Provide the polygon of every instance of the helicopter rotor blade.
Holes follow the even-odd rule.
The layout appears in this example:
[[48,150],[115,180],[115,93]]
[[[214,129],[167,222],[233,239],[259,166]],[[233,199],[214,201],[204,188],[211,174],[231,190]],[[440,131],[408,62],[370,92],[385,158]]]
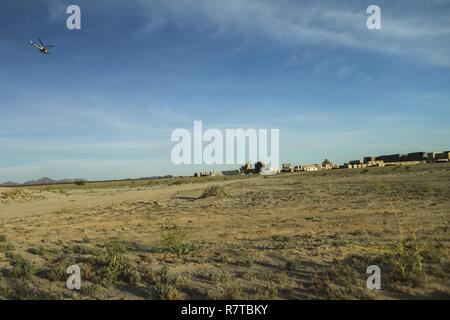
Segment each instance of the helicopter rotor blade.
[[38,39],[41,45],[45,47],[45,45],[42,41],[41,39]]

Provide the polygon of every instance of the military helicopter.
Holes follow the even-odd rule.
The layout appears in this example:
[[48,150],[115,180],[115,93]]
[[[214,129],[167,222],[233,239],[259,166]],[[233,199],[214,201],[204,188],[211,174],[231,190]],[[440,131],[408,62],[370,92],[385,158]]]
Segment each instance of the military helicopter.
[[42,53],[46,54],[50,54],[49,53],[48,47],[49,48],[53,47],[53,45],[45,45],[40,38],[39,40],[38,38],[40,45],[32,41],[34,40],[30,40],[30,44],[36,48]]

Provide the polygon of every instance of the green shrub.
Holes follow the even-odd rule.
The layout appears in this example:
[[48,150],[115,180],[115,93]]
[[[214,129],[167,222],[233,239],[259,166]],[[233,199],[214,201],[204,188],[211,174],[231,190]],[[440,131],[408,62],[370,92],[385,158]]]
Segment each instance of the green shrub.
[[19,255],[13,254],[8,255],[8,257],[11,261],[11,264],[13,268],[11,269],[11,273],[14,277],[19,278],[29,278],[34,275],[38,272],[38,267],[32,262],[27,260]]
[[162,241],[163,249],[170,252],[180,256],[181,255],[188,254],[194,250],[194,245],[187,243],[186,238],[187,232],[178,226],[174,226],[174,229],[169,231],[162,234]]
[[66,273],[67,268],[72,265],[76,264],[76,260],[70,257],[66,257],[60,261],[55,262],[50,265],[49,270],[47,275],[50,280],[55,281],[66,281],[69,276],[70,275]]
[[122,254],[113,252],[109,250],[105,250],[107,251],[99,257],[95,257],[93,261],[94,275],[94,281],[102,284],[107,286],[118,280],[128,283],[134,284],[140,281],[140,274],[137,269],[134,263],[128,258]]
[[42,246],[38,246],[36,247],[31,247],[26,251],[29,253],[34,255],[43,256],[45,254],[45,250]]

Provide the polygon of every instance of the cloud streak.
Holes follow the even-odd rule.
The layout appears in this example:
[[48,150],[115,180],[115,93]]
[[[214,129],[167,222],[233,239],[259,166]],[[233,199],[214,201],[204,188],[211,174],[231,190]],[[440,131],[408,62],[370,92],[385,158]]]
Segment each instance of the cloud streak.
[[165,27],[170,24],[179,28],[190,28],[197,31],[205,31],[215,36],[238,36],[248,38],[260,37],[290,46],[301,47],[306,44],[310,45],[371,51],[384,54],[409,57],[426,63],[450,67],[450,42],[442,40],[450,38],[450,27],[448,23],[450,16],[450,7],[440,0],[428,1],[429,7],[433,5],[438,9],[431,12],[422,9],[423,2],[411,1],[400,6],[396,6],[386,1],[381,3],[383,29],[379,31],[369,31],[366,27],[366,9],[368,4],[364,5],[361,1],[303,1],[231,0],[227,1],[215,0],[147,1],[137,0],[147,11],[149,32],[154,33],[156,29]]

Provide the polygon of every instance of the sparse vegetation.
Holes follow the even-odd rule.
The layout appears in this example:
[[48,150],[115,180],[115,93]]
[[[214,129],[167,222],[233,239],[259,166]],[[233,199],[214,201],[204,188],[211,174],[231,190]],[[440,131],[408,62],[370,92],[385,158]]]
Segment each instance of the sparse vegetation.
[[98,257],[94,257],[91,262],[91,264],[94,270],[94,277],[93,281],[98,284],[101,284],[105,286],[109,286],[116,281],[122,281],[126,283],[134,284],[140,281],[140,275],[134,263],[125,255],[107,249],[103,254]]
[[176,283],[173,278],[169,276],[167,267],[163,267],[157,274],[154,289],[155,292],[158,297],[163,300],[179,300],[185,296],[174,286]]
[[179,226],[175,225],[169,230],[162,232],[162,249],[180,256],[181,255],[187,254],[193,251],[194,247],[192,244],[188,243],[186,239],[187,233],[184,229]]
[[48,274],[48,278],[53,281],[63,281],[67,279],[68,275],[66,272],[68,266],[72,265],[71,264],[67,264],[63,262],[58,262],[58,263],[51,265]]
[[208,186],[203,192],[200,197],[201,198],[203,199],[213,197],[221,199],[227,196],[227,194],[224,188],[220,186]]
[[[364,170],[328,170],[324,176],[321,172],[298,173],[261,177],[218,177],[150,179],[100,183],[88,182],[83,186],[74,185],[38,186],[1,189],[0,207],[2,222],[0,230],[0,298],[7,299],[189,299],[308,299],[449,298],[450,294],[448,283],[450,266],[449,247],[450,164],[370,169]],[[65,288],[66,268],[73,263],[81,267],[82,289],[76,293]],[[366,289],[367,266],[376,264],[382,269],[382,291]]]
[[12,268],[10,271],[13,276],[17,278],[29,278],[37,273],[39,269],[38,268],[36,264],[26,259],[19,255],[15,254],[8,254],[7,256],[10,260],[11,266],[12,264]]
[[45,253],[45,249],[41,246],[35,246],[37,247],[32,247],[27,250],[27,252],[34,255],[43,256]]

